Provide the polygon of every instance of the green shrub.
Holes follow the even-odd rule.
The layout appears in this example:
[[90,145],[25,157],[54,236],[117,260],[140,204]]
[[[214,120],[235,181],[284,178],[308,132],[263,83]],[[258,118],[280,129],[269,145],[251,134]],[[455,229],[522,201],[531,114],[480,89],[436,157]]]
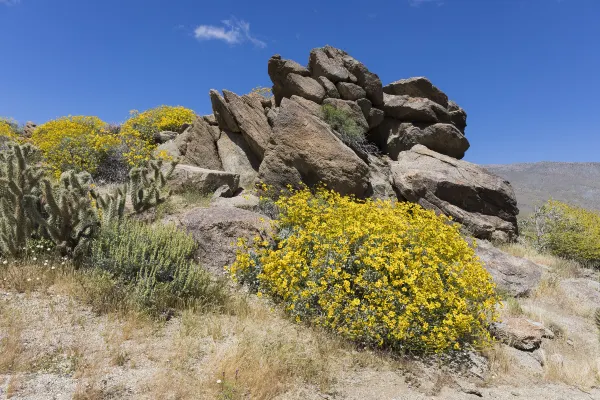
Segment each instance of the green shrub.
[[522,223],[522,236],[533,242],[538,249],[548,251],[557,256],[577,261],[585,265],[600,267],[600,213],[571,205],[559,201],[551,200],[541,207],[536,208],[534,214]]
[[458,226],[447,219],[417,205],[378,200],[362,202],[319,188],[315,195],[306,189],[278,199],[276,205],[280,214],[277,222],[278,236],[275,243],[262,241],[241,249],[230,271],[239,282],[282,303],[289,314],[297,321],[304,321],[327,328],[339,335],[367,345],[405,351],[439,352],[459,348],[468,343],[484,344],[490,340],[486,327],[495,317],[495,309],[498,299],[492,279],[475,256],[474,251],[460,235]]
[[172,225],[148,225],[138,222],[124,220],[121,224],[110,224],[102,228],[98,237],[93,244],[88,266],[105,271],[118,285],[127,287],[128,300],[136,308],[155,316],[165,312],[172,308],[177,308],[191,304],[205,306],[223,303],[225,296],[223,286],[219,283],[212,280],[209,274],[198,265],[192,258],[197,245],[191,236]]
[[343,142],[354,150],[370,154],[378,153],[378,150],[376,146],[368,141],[364,133],[349,113],[343,109],[339,109],[329,104],[326,104],[321,107],[323,118],[338,135]]

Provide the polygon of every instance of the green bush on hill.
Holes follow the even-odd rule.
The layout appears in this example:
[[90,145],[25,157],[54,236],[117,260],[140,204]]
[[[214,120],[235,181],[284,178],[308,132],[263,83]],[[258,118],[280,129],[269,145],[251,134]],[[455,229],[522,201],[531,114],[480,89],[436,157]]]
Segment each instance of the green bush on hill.
[[533,243],[539,250],[546,250],[557,256],[578,261],[586,265],[600,267],[600,213],[554,200],[550,200],[542,206],[535,209],[534,214],[523,222],[522,236]]

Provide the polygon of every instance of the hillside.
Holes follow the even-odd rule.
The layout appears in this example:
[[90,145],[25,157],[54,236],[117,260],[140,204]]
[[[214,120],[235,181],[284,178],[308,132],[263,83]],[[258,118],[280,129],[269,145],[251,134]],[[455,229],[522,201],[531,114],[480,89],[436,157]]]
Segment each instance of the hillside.
[[512,185],[515,191],[521,215],[525,215],[531,212],[536,204],[542,203],[551,197],[557,200],[568,202],[586,208],[600,210],[600,163],[536,162],[538,163],[521,163],[502,165],[485,165],[486,169],[508,180]]

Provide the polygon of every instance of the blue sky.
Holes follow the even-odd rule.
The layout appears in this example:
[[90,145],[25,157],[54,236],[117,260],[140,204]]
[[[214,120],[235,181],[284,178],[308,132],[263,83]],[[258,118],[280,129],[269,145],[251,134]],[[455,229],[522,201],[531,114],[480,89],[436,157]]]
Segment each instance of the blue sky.
[[142,110],[162,104],[185,105],[200,114],[210,113],[209,88],[226,89],[242,94],[257,86],[271,86],[267,71],[267,58],[276,53],[306,64],[310,49],[328,44],[345,49],[379,75],[384,83],[413,76],[426,76],[468,111],[467,136],[472,144],[465,159],[478,163],[504,163],[538,161],[600,161],[600,0],[393,0],[346,1],[306,0],[302,2],[229,0],[0,0],[0,116],[10,116],[22,122],[32,120],[39,123],[63,115],[96,115],[111,123],[125,120],[130,109]]

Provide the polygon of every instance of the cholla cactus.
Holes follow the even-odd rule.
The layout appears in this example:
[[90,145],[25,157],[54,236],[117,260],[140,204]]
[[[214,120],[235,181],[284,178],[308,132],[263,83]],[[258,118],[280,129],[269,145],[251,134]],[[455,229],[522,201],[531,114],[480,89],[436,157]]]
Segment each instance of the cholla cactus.
[[71,255],[77,261],[85,255],[91,240],[98,231],[99,225],[97,213],[92,204],[90,192],[90,186],[91,176],[85,172],[77,174],[73,171],[67,171],[61,175],[58,187],[54,188],[48,180],[43,180],[43,195],[46,203],[44,209],[48,217],[44,218],[40,213],[34,213],[37,221],[45,230],[60,252],[65,255]]
[[16,257],[21,253],[37,224],[31,218],[29,208],[39,208],[39,191],[40,182],[43,176],[43,170],[32,163],[37,155],[36,149],[29,145],[9,144],[7,150],[0,152],[0,253]]
[[124,185],[114,189],[111,193],[101,195],[93,190],[89,193],[96,202],[96,206],[100,210],[102,218],[102,225],[116,221],[120,221],[125,214],[125,206],[128,189],[128,185]]
[[169,197],[170,193],[165,194],[164,191],[167,181],[172,174],[177,163],[172,161],[169,167],[163,170],[163,160],[153,160],[148,162],[146,166],[132,169],[129,175],[129,184],[130,188],[131,202],[135,212],[139,213],[149,209],[162,203]]

